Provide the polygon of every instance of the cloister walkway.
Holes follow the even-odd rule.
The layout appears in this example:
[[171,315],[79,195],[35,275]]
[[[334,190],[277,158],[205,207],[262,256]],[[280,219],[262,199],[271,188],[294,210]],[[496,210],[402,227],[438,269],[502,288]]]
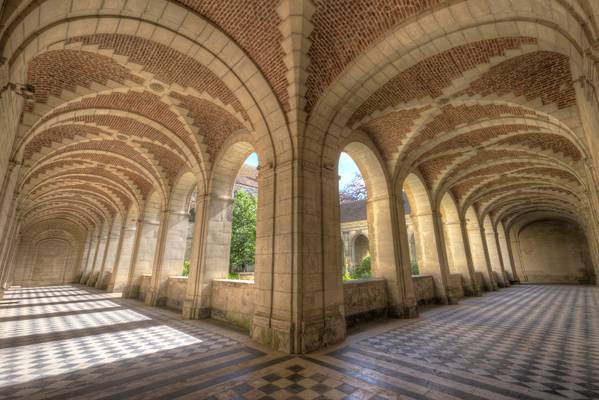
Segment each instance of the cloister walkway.
[[303,356],[287,356],[259,347],[242,334],[208,321],[185,321],[176,313],[80,286],[57,286],[37,288],[12,288],[0,302],[0,399],[147,399],[151,398],[236,399],[392,398],[437,399],[599,399],[599,291],[598,287],[521,285],[462,301],[460,305],[431,308],[415,320],[394,320],[375,325],[351,336],[341,345]]

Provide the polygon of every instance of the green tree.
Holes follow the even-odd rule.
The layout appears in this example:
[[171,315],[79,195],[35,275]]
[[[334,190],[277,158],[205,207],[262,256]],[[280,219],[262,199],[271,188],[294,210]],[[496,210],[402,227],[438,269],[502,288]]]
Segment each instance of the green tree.
[[365,257],[364,257],[360,263],[356,268],[354,273],[354,277],[357,279],[361,279],[370,278],[372,274],[371,271],[371,256],[369,255]]
[[256,215],[257,201],[255,197],[241,190],[235,192],[232,216],[232,233],[230,259],[230,265],[231,271],[244,265],[253,265],[255,261],[256,230]]

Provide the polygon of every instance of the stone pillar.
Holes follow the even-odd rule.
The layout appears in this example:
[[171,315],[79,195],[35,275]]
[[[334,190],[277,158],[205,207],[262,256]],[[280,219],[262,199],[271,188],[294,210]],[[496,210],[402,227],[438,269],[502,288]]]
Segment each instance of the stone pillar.
[[484,289],[490,291],[495,290],[493,283],[492,275],[487,263],[485,252],[483,245],[483,241],[480,228],[477,226],[470,226],[464,220],[466,235],[468,239],[469,244],[468,248],[471,255],[471,258],[474,272],[482,272]]
[[121,228],[119,244],[116,260],[112,269],[110,282],[107,288],[107,292],[123,292],[127,284],[128,278],[134,252],[134,247],[136,243],[137,233],[137,221],[126,221],[128,223],[123,224]]
[[498,286],[496,278],[493,272],[488,246],[487,244],[485,228],[481,225],[479,229],[479,233],[480,235],[484,258],[484,264],[486,268],[487,274],[492,290],[497,290]]
[[[122,290],[122,297],[135,298],[138,294],[135,288],[137,264],[138,260],[141,242],[144,223],[143,219],[135,220],[135,232],[132,244],[131,245],[131,251],[128,265],[124,260],[121,262],[123,267],[119,266],[119,273],[123,273],[125,269],[127,273]],[[115,278],[115,286],[117,286],[117,281],[121,278]],[[124,244],[126,250],[129,246]],[[129,234],[125,233],[125,237]]]
[[509,260],[509,261],[511,268],[513,279],[516,283],[520,283],[519,275],[518,274],[516,270],[515,258],[514,258],[512,242],[510,238],[510,233],[506,231],[505,243]]
[[471,296],[475,295],[475,286],[476,286],[473,267],[472,268],[471,256],[466,249],[467,245],[467,238],[464,237],[464,233],[462,228],[462,224],[459,220],[454,222],[444,222],[444,227],[447,233],[445,240],[446,240],[446,247],[451,248],[451,264],[450,273],[454,272],[459,273],[462,277],[464,295]]
[[[192,251],[186,296],[183,308],[183,317],[189,319],[207,318],[210,316],[211,286],[212,279],[225,278],[229,270],[229,264],[231,232],[231,217],[233,202],[232,197],[219,197],[211,195],[197,195],[196,200],[196,209],[194,231],[192,245]],[[261,192],[258,198],[258,202],[263,194],[260,187]],[[258,219],[263,215],[259,214]]]
[[484,229],[485,233],[484,237],[487,250],[488,258],[491,268],[494,277],[498,286],[501,287],[506,287],[507,285],[505,279],[504,270],[501,261],[497,245],[496,238],[496,234],[495,230],[491,228],[492,229]]
[[410,317],[417,314],[417,302],[413,293],[412,281],[410,271],[409,247],[406,229],[402,229],[405,225],[405,217],[403,211],[403,197],[390,196],[376,199],[369,199],[367,203],[368,211],[368,230],[372,264],[373,277],[386,279],[388,300],[387,310],[388,316],[399,317]]
[[[256,305],[251,332],[252,339],[286,353],[302,353],[311,351],[342,340],[345,336],[345,325],[342,281],[338,268],[339,224],[331,225],[331,219],[339,220],[330,211],[337,210],[338,198],[334,189],[338,183],[336,171],[296,160],[274,167],[267,165],[259,170],[260,193],[258,208],[255,293]],[[325,219],[324,209],[329,211]],[[326,255],[324,249],[330,250]]]
[[104,233],[107,229],[107,222],[104,222],[102,226],[98,230],[98,235],[96,239],[96,247],[92,264],[89,276],[86,282],[86,285],[90,286],[93,284],[95,284],[94,279],[98,273],[101,265],[106,242],[103,239]]
[[17,246],[17,240],[14,239],[17,237],[18,227],[18,222],[13,220],[12,226],[10,226],[7,233],[9,234],[12,239],[8,241],[1,261],[2,263],[2,267],[0,277],[0,289],[7,289],[11,285],[12,281],[12,272],[14,269],[14,265],[12,262],[12,258],[14,253]]
[[99,241],[99,236],[102,229],[96,228],[97,229],[90,233],[91,237],[90,248],[90,253],[86,264],[85,271],[81,278],[80,284],[86,284],[88,281],[93,271],[93,268],[97,254]]
[[145,303],[154,306],[158,305],[160,288],[166,281],[161,277],[162,269],[162,265],[166,242],[168,227],[169,209],[165,209],[161,212],[160,223],[158,227],[156,247],[153,264],[151,283],[146,294]]
[[417,215],[412,214],[412,219],[415,233],[417,234],[417,245],[418,263],[420,274],[430,275],[434,278],[435,294],[436,301],[442,304],[447,304],[451,301],[448,296],[448,270],[444,250],[440,248],[443,243],[439,244],[440,234],[439,224],[440,216],[435,212],[429,213],[421,213]]
[[86,274],[86,270],[88,265],[91,251],[92,243],[93,232],[91,231],[89,232],[88,233],[87,238],[84,245],[84,250],[83,255],[80,266],[80,271],[81,275],[79,279],[79,283],[81,281]]
[[513,280],[511,276],[511,269],[509,266],[509,260],[507,257],[507,251],[505,248],[505,239],[502,235],[501,237],[499,232],[496,227],[495,236],[495,240],[499,258],[502,268],[503,275],[506,286],[509,286],[511,281]]
[[113,230],[116,221],[112,221],[109,227],[106,235],[103,239],[104,242],[100,245],[103,249],[101,262],[99,268],[98,276],[94,286],[97,288],[102,288],[103,280],[106,268],[106,263],[111,262],[114,256],[116,243],[116,235],[114,235]]

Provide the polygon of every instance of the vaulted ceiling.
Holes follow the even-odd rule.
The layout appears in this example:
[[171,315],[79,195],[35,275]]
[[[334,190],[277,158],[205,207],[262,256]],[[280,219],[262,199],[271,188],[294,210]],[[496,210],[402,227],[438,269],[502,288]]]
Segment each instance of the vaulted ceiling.
[[47,0],[6,2],[0,28],[0,48],[12,80],[35,85],[34,101],[23,106],[13,158],[22,163],[18,189],[22,215],[29,224],[56,217],[89,229],[130,213],[140,214],[152,194],[165,201],[184,173],[191,172],[205,189],[211,169],[229,140],[239,133],[251,133],[258,144],[269,141],[275,149],[281,142],[272,131],[301,117],[322,134],[323,145],[333,125],[341,132],[361,132],[373,142],[390,173],[399,182],[410,173],[419,175],[435,200],[450,192],[462,210],[474,205],[480,214],[506,221],[535,210],[576,216],[586,203],[585,192],[589,184],[584,165],[589,156],[578,106],[577,84],[585,52],[596,41],[597,29],[593,6],[586,0],[521,1],[485,0],[452,1],[434,0],[315,0],[303,8],[304,25],[289,17],[291,5],[281,0],[198,1],[182,0],[90,2]]

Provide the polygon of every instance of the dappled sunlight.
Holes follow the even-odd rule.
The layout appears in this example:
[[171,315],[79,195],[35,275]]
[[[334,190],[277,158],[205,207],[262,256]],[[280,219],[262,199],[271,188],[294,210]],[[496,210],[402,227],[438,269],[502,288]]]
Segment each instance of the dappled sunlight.
[[[54,376],[103,364],[112,363],[179,347],[200,344],[202,340],[165,325],[158,325],[95,335],[79,337],[9,348],[0,349],[0,387],[8,385],[14,385],[50,376]],[[10,364],[19,359],[19,364],[28,366],[26,370],[17,375],[12,373]],[[56,365],[50,365],[53,359],[59,360]]]
[[96,312],[85,314],[77,314],[62,316],[57,316],[4,322],[0,323],[0,339],[23,336],[49,334],[81,329],[95,328],[120,324],[149,320],[150,318],[138,313],[128,310],[123,309],[121,310],[116,310]]
[[53,314],[58,313],[77,312],[100,309],[120,307],[118,304],[108,300],[98,300],[100,301],[82,302],[71,302],[62,304],[42,305],[36,305],[28,307],[8,307],[4,308],[0,306],[0,321],[8,318],[34,316]]

